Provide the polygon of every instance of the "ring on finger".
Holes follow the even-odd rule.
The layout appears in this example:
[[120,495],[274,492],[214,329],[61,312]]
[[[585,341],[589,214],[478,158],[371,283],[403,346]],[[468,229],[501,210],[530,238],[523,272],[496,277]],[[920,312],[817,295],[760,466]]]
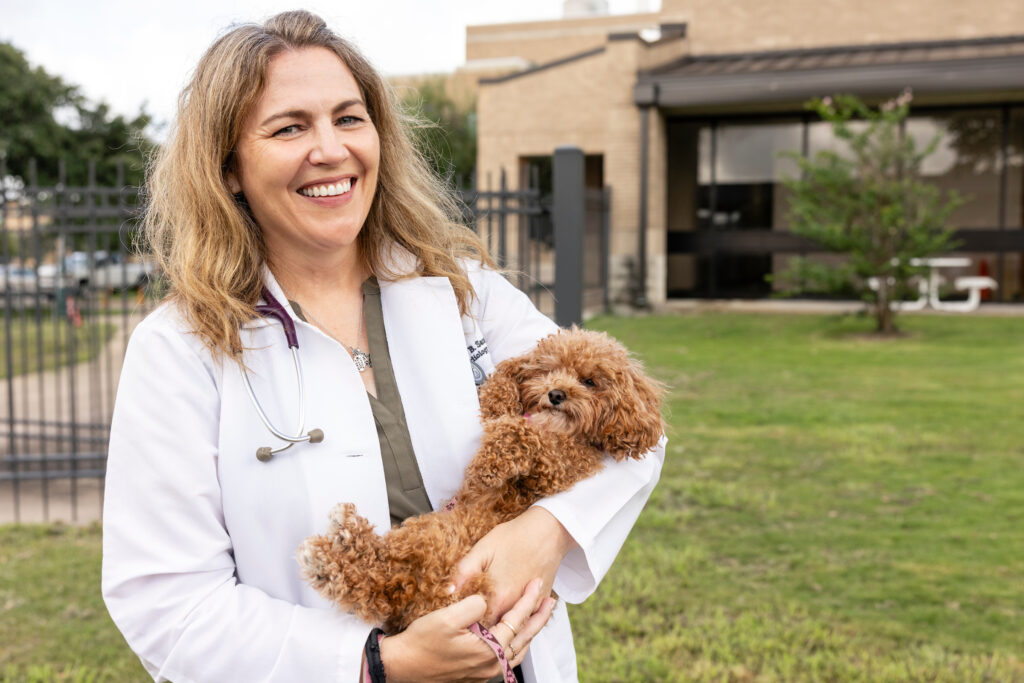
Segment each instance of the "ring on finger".
[[502,619],[498,622],[510,629],[513,635],[513,638],[517,636],[518,633],[516,628],[504,619]]
[[516,650],[510,641],[508,645],[511,655],[510,660],[515,660],[518,654]]

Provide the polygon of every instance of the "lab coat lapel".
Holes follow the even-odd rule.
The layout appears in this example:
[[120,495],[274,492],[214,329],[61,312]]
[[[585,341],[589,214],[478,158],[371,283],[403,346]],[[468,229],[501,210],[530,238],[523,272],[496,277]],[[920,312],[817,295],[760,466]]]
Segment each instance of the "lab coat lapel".
[[[264,284],[294,321],[300,346],[299,355],[304,368],[306,428],[322,428],[326,436],[322,444],[300,444],[267,463],[258,463],[252,454],[258,446],[273,443],[252,410],[242,411],[246,421],[230,431],[245,446],[234,449],[244,454],[238,464],[260,477],[266,477],[268,490],[298,491],[296,500],[286,501],[277,493],[275,500],[282,505],[308,505],[312,527],[319,529],[326,527],[328,512],[339,502],[350,502],[379,529],[386,530],[390,524],[385,482],[375,424],[362,382],[347,355],[338,344],[315,327],[297,319],[273,274],[264,266]],[[244,325],[243,342],[254,351],[245,357],[254,389],[272,422],[289,430],[294,429],[295,411],[299,398],[295,381],[295,371],[279,323],[266,318],[259,318]],[[238,370],[237,383],[226,405],[249,405]],[[292,482],[288,487],[280,485],[281,478]]]
[[391,282],[381,282],[382,309],[392,363],[412,442],[428,496],[435,509],[445,500],[453,495],[461,482],[464,468],[479,443],[481,430],[478,417],[479,405],[460,315],[455,294],[447,277],[417,277]]

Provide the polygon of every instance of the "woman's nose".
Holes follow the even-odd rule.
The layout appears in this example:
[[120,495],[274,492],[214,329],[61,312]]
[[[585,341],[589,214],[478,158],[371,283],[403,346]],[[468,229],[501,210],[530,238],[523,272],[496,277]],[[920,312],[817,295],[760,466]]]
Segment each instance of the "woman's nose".
[[310,151],[309,157],[310,163],[317,164],[333,165],[343,162],[349,155],[349,151],[344,139],[344,133],[333,126],[317,127],[313,140],[313,147]]

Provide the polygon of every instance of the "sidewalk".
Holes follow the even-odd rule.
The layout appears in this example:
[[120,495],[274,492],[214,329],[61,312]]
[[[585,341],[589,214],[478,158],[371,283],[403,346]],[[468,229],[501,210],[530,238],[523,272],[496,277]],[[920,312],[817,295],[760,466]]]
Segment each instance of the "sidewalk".
[[[9,396],[14,396],[13,418],[19,421],[58,421],[109,425],[128,335],[121,314],[103,320],[116,326],[110,338],[91,361],[42,373],[17,376],[10,380],[0,380],[0,413],[5,421],[13,416]],[[97,478],[0,481],[0,525],[19,521],[26,523],[62,521],[83,524],[100,519],[102,507],[102,480]],[[43,439],[26,435],[27,429],[38,435],[45,428],[21,425],[17,430],[16,447],[19,455],[41,453],[54,454],[71,450],[69,438],[58,440],[53,436]],[[106,434],[106,430],[91,430],[80,428],[79,452],[104,451],[104,446],[90,443],[85,437],[95,434]],[[11,451],[7,436],[0,440],[0,471],[9,472],[9,465],[2,460]],[[144,317],[138,313],[129,315],[126,326],[129,332]],[[79,469],[94,468],[97,463],[87,462],[79,465]],[[56,430],[52,427],[46,430],[52,436]],[[65,463],[53,467],[66,467]]]
[[[653,306],[653,313],[660,314],[715,312],[794,314],[851,314],[869,310],[863,302],[796,299],[757,299],[753,300],[733,299],[671,299],[664,303]],[[904,311],[899,313],[900,317],[918,315],[969,316],[1024,317],[1024,304],[1014,303],[982,303],[978,310],[967,313],[944,312],[928,308],[918,312]]]

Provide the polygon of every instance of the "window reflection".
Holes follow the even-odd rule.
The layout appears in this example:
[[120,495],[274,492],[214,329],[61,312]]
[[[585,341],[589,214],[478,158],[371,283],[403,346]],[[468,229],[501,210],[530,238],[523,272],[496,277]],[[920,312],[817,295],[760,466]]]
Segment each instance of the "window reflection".
[[996,228],[999,224],[999,205],[1002,133],[1002,115],[998,110],[972,110],[932,116],[910,116],[906,122],[906,134],[915,140],[918,150],[923,150],[936,138],[937,142],[933,152],[922,162],[921,171],[924,179],[936,185],[945,193],[956,190],[965,202],[950,217],[950,225],[965,228]]
[[[785,230],[788,226],[788,192],[782,180],[799,175],[799,165],[786,152],[801,152],[806,138],[806,152],[812,156],[825,149],[850,159],[848,144],[834,137],[830,123],[777,119],[753,122],[724,120],[674,123],[670,126],[669,163],[670,198],[668,204],[669,232],[697,230],[722,236],[701,241],[705,251],[670,254],[669,290],[718,295],[755,295],[769,292],[763,277],[780,269],[789,255],[745,253],[744,242],[734,231]],[[945,193],[956,191],[964,201],[948,219],[955,229],[1024,230],[1024,107],[980,108],[917,113],[907,119],[904,131],[922,151],[936,138],[935,151],[922,162],[923,179],[938,186]],[[1024,253],[970,253],[973,264],[958,275],[991,275],[1001,284],[994,300],[1024,300]],[[852,121],[851,127],[863,129],[868,124]],[[707,255],[708,244],[714,245],[715,255]]]

